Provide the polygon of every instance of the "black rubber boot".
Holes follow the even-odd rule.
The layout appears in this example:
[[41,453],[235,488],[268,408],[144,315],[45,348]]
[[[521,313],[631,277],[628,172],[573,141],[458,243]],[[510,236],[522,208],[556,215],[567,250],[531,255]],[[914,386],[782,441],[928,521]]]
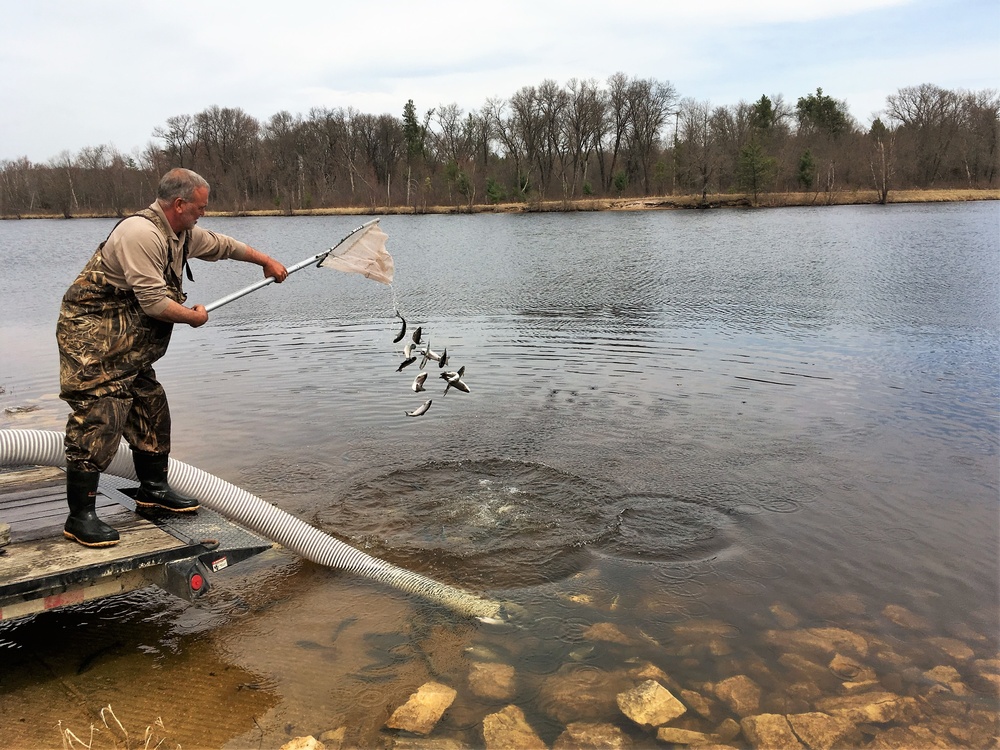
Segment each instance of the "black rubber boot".
[[67,468],[67,500],[70,511],[64,527],[64,536],[87,547],[105,547],[117,544],[120,537],[116,530],[99,519],[96,514],[96,494],[100,477],[99,472],[86,472],[75,469]]
[[140,485],[135,497],[136,504],[141,508],[148,509],[156,508],[176,512],[189,512],[197,510],[200,506],[197,499],[181,494],[170,487],[167,481],[168,465],[168,455],[133,451],[133,462]]

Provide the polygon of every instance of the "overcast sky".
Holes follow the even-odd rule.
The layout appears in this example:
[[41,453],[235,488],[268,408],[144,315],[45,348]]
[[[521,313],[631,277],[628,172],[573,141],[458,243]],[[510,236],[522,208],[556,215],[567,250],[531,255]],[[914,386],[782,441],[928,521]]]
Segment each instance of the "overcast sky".
[[846,101],[852,115],[865,125],[898,89],[928,82],[949,89],[1000,89],[1000,2],[996,0],[613,0],[506,0],[502,2],[381,0],[354,3],[238,0],[176,0],[160,3],[113,0],[34,0],[5,3],[0,18],[0,160],[24,157],[41,164],[67,150],[74,156],[82,147],[111,144],[126,153],[145,147],[170,116],[197,113],[211,106],[238,107],[262,121],[282,110],[305,116],[312,107],[353,108],[363,113],[400,115],[411,97],[419,114],[439,105],[457,103],[465,112],[481,108],[488,98],[508,98],[520,88],[552,79],[563,85],[571,78],[605,81],[612,73],[671,82],[680,95],[718,106],[782,95],[789,104],[821,87],[826,95]]

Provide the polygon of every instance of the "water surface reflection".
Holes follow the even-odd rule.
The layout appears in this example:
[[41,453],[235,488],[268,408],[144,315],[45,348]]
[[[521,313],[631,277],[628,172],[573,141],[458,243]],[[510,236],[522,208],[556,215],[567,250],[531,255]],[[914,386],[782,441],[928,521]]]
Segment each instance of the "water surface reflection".
[[[727,691],[739,676],[758,686],[757,714],[843,713],[855,693],[889,693],[896,714],[864,725],[847,745],[905,740],[913,726],[952,745],[972,747],[995,725],[997,702],[998,443],[1000,284],[997,203],[959,205],[534,216],[390,217],[383,220],[397,268],[394,290],[332,272],[310,270],[217,312],[208,327],[179,331],[158,371],[171,395],[177,457],[242,486],[361,548],[441,580],[517,602],[527,614],[516,629],[489,628],[357,578],[302,563],[285,551],[231,570],[205,609],[185,608],[156,593],[118,601],[111,626],[91,612],[58,614],[3,630],[8,662],[0,710],[4,725],[25,727],[20,737],[49,738],[58,719],[85,726],[87,711],[140,694],[129,716],[138,724],[161,714],[173,740],[187,746],[276,747],[289,737],[347,726],[348,740],[364,746],[391,745],[387,715],[428,679],[452,685],[459,695],[433,734],[477,747],[484,717],[513,702],[549,746],[575,720],[605,721],[645,747],[656,739],[622,715],[614,697],[652,675],[688,706],[677,725],[746,746],[747,732],[725,737],[744,713]],[[2,406],[38,404],[35,413],[4,416],[3,426],[61,427],[51,331],[60,293],[107,227],[97,222],[0,223],[14,279],[0,306]],[[205,220],[291,262],[329,245],[357,223],[355,218]],[[465,372],[472,393],[444,393],[433,363],[428,394],[412,392],[413,371],[398,372],[395,305]],[[240,264],[220,264],[197,272],[191,301],[213,300],[250,282]],[[190,704],[173,697],[178,685],[226,703],[232,722],[199,723]],[[54,270],[40,252],[55,241],[80,253]],[[52,627],[88,637],[85,649],[53,646]],[[502,686],[497,665],[514,670],[508,690],[490,694],[477,679],[483,673]],[[58,679],[37,683],[34,660],[46,661]],[[435,403],[419,420],[403,416],[427,397]],[[99,655],[78,675],[85,650]]]

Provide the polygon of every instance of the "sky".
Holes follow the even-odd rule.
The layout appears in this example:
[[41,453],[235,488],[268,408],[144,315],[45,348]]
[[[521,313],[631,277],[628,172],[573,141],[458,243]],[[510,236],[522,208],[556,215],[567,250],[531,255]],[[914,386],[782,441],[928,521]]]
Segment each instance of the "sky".
[[0,12],[0,161],[23,158],[39,164],[90,146],[111,145],[127,155],[145,149],[170,116],[193,115],[212,106],[239,108],[263,122],[282,110],[305,117],[314,106],[400,116],[409,98],[419,112],[455,103],[465,112],[482,109],[489,99],[509,99],[518,89],[551,79],[564,86],[570,79],[606,81],[613,73],[671,83],[679,96],[722,107],[780,95],[789,105],[821,88],[824,94],[845,102],[851,114],[865,126],[901,88],[928,83],[952,90],[1000,89],[1000,3],[996,0],[660,0],[508,0],[486,3],[471,0],[370,0],[356,3],[238,0],[173,0],[169,4],[126,0],[35,0],[5,4]]

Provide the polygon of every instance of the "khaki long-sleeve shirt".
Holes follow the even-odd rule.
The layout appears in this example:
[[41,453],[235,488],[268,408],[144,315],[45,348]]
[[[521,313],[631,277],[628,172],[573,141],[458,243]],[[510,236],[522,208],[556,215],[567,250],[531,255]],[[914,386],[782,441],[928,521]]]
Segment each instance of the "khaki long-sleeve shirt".
[[[155,317],[168,306],[169,299],[166,293],[165,273],[168,263],[168,257],[172,257],[173,270],[179,279],[183,279],[183,245],[188,232],[178,235],[171,230],[158,203],[154,201],[150,208],[162,216],[164,226],[168,227],[169,235],[166,239],[154,223],[143,217],[128,217],[112,231],[102,250],[103,264],[107,281],[118,289],[132,290],[145,313]],[[211,261],[226,259],[245,260],[249,246],[233,238],[195,226],[190,232],[191,238],[188,257]]]

